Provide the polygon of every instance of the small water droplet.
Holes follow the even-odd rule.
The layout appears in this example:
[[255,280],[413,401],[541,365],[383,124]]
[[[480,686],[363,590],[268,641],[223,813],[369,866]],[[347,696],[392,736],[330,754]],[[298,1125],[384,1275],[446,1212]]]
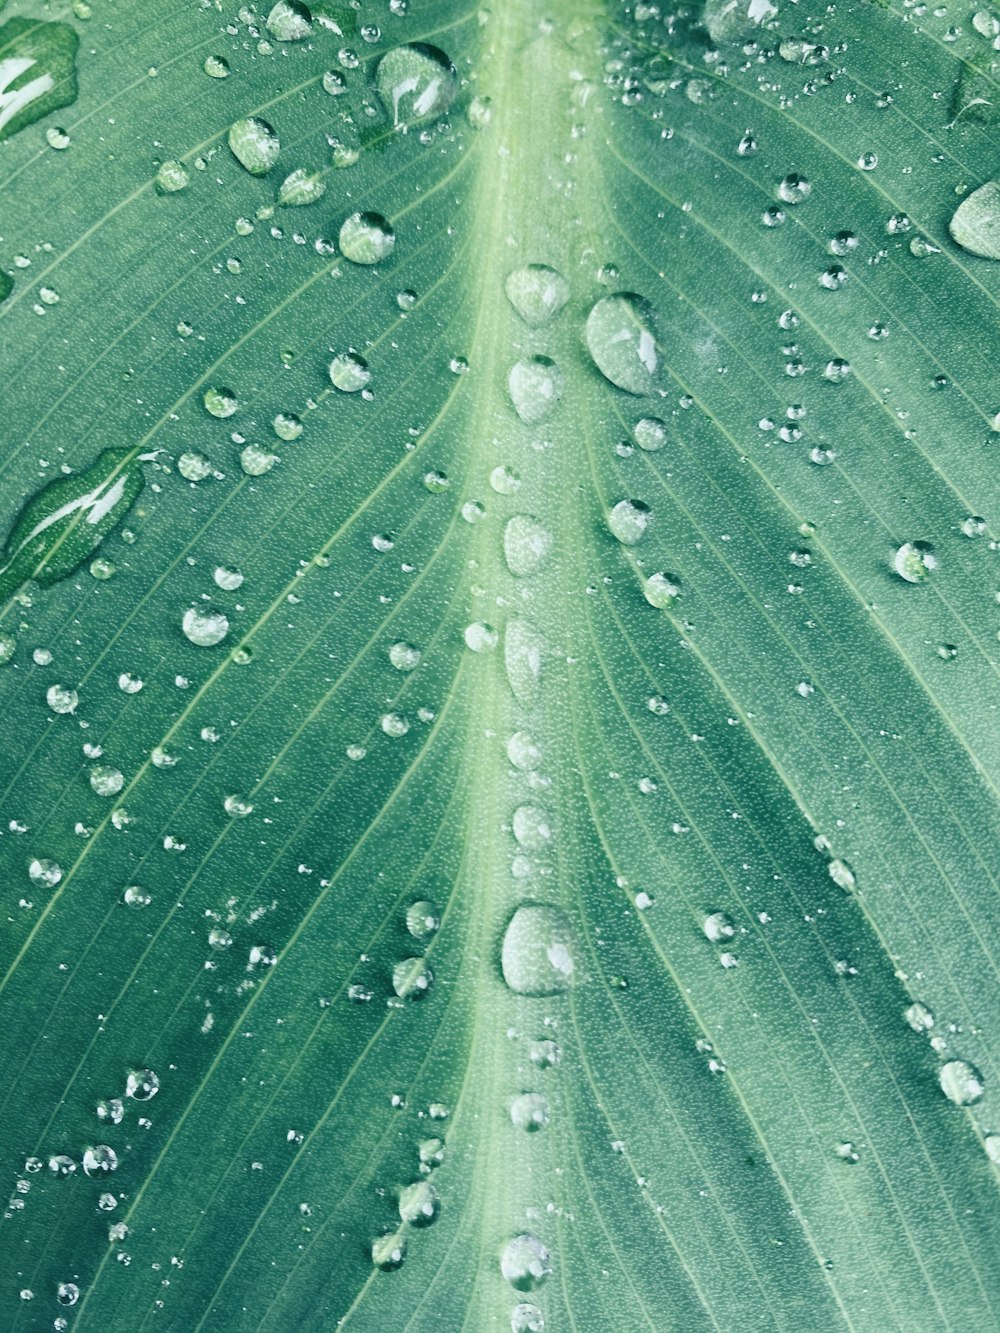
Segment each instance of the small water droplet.
[[431,1225],[437,1218],[440,1211],[440,1197],[435,1187],[428,1180],[421,1180],[404,1188],[400,1194],[398,1207],[399,1215],[403,1221],[418,1228]]
[[540,327],[551,321],[565,305],[570,295],[569,285],[566,280],[557,270],[542,264],[531,264],[510,272],[505,283],[505,292],[511,303],[527,324],[533,327]]
[[155,187],[158,193],[165,194],[180,192],[188,186],[190,179],[189,173],[182,162],[175,160],[169,160],[162,163],[158,170],[155,180]]
[[438,931],[441,921],[440,910],[434,903],[428,900],[419,900],[410,904],[406,913],[406,923],[407,929],[412,936],[418,940],[425,941],[433,937]]
[[531,1133],[539,1131],[548,1125],[550,1118],[550,1106],[545,1096],[539,1093],[524,1093],[515,1098],[511,1104],[510,1111],[511,1120],[516,1128]]
[[116,768],[106,765],[97,765],[91,768],[89,776],[90,786],[96,794],[105,797],[115,795],[120,792],[124,784],[124,775]]
[[513,516],[506,525],[504,531],[504,552],[506,563],[512,574],[521,577],[534,573],[545,561],[553,547],[553,535],[537,518],[522,514]]
[[933,552],[933,547],[930,543],[919,541],[905,543],[897,549],[894,559],[894,567],[898,575],[907,582],[915,584],[923,582],[938,565],[937,559]]
[[231,417],[238,409],[238,400],[232,389],[214,387],[206,390],[203,396],[203,402],[206,409],[212,416],[223,419]]
[[130,1071],[127,1077],[125,1090],[126,1096],[138,1101],[147,1101],[156,1095],[160,1087],[160,1080],[158,1076],[153,1070],[145,1068]]
[[352,393],[364,389],[371,379],[371,372],[366,361],[355,353],[341,353],[335,357],[329,366],[329,376],[335,387],[343,393]]
[[499,641],[499,632],[486,622],[473,622],[464,629],[464,639],[467,646],[473,651],[478,653],[495,649]]
[[793,205],[799,204],[809,197],[812,188],[811,183],[806,176],[798,172],[793,172],[788,174],[779,181],[777,188],[777,193],[780,200],[786,204]]
[[565,388],[564,376],[558,366],[549,358],[542,356],[535,356],[515,363],[509,374],[508,383],[511,400],[520,419],[527,424],[535,424],[549,415],[562,396]]

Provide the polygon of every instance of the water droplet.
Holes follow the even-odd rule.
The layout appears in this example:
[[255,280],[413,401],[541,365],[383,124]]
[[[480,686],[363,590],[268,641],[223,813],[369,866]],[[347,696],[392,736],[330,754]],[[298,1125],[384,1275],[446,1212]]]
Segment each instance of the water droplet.
[[492,121],[493,113],[492,100],[486,95],[476,95],[469,104],[467,115],[470,126],[475,130],[482,131],[486,129]]
[[76,1164],[71,1157],[65,1154],[56,1154],[49,1157],[48,1162],[48,1168],[50,1172],[60,1178],[66,1178],[76,1173]]
[[541,764],[541,750],[529,733],[520,731],[511,736],[507,743],[506,749],[508,757],[512,765],[522,771],[533,771]]
[[118,1157],[116,1152],[107,1145],[102,1144],[84,1149],[82,1157],[82,1164],[85,1174],[91,1177],[115,1171],[118,1166]]
[[539,327],[551,321],[561,310],[569,299],[570,291],[568,282],[557,270],[542,264],[531,264],[510,272],[505,283],[505,292],[511,303],[527,324],[533,327]]
[[229,64],[222,56],[210,55],[205,60],[203,66],[204,72],[210,77],[217,79],[223,79],[229,76],[230,70]]
[[680,594],[679,581],[672,575],[657,572],[646,578],[643,584],[643,594],[647,602],[656,609],[668,609]]
[[182,191],[188,186],[190,178],[187,169],[181,162],[174,160],[169,160],[162,163],[158,170],[155,180],[155,187],[158,193],[167,194]]
[[404,289],[397,293],[396,298],[396,302],[399,309],[405,312],[413,309],[418,299],[417,293],[411,289]]
[[145,1068],[130,1071],[127,1077],[125,1090],[126,1096],[138,1101],[147,1101],[156,1095],[160,1087],[160,1078],[153,1070]]
[[38,883],[46,887],[54,887],[62,880],[62,870],[58,863],[48,858],[36,858],[29,863],[28,870],[29,877],[33,882]]
[[307,206],[319,200],[325,192],[326,186],[320,175],[305,168],[298,168],[282,181],[278,194],[278,204],[287,207],[298,207]]
[[665,445],[667,438],[667,429],[665,423],[657,417],[645,417],[636,422],[633,427],[633,432],[636,443],[642,449],[650,452],[657,451]]
[[526,576],[536,571],[544,562],[553,547],[553,536],[539,520],[529,515],[512,516],[504,528],[504,556],[510,572],[516,576]]
[[702,928],[705,935],[711,942],[718,942],[732,938],[735,934],[735,927],[727,914],[723,912],[715,912],[705,917]]
[[473,651],[478,653],[495,649],[499,641],[499,632],[486,622],[473,622],[464,629],[464,639],[467,646]]
[[401,45],[386,53],[379,62],[375,76],[376,88],[395,126],[406,130],[418,124],[429,122],[443,115],[450,105],[457,91],[458,82],[456,70],[444,52],[433,46],[421,43]]
[[81,1294],[79,1286],[71,1282],[62,1282],[57,1285],[56,1292],[57,1301],[64,1306],[72,1306],[76,1304]]
[[519,475],[504,465],[492,469],[490,476],[490,484],[492,489],[499,494],[510,495],[516,493],[521,484]]
[[226,814],[233,818],[244,818],[251,814],[254,807],[247,799],[235,794],[225,796],[223,803]]
[[522,995],[539,996],[558,994],[568,989],[576,978],[573,933],[567,917],[560,909],[539,904],[523,904],[516,909],[504,935],[501,954],[501,963],[504,979],[512,991]]
[[547,417],[563,395],[565,384],[564,376],[558,366],[549,357],[535,356],[515,363],[509,374],[508,383],[511,400],[520,419],[527,424],[534,424]]
[[524,1093],[515,1098],[511,1104],[510,1111],[511,1120],[515,1127],[530,1133],[539,1131],[548,1125],[550,1118],[550,1109],[546,1097],[539,1093]]
[[346,82],[342,74],[338,71],[330,69],[325,72],[322,79],[322,84],[324,91],[333,96],[338,96],[344,92],[346,87]]
[[401,1219],[414,1227],[425,1227],[431,1225],[437,1218],[440,1211],[440,1197],[435,1187],[428,1180],[421,1180],[404,1188],[400,1194],[398,1208]]
[[419,664],[422,655],[420,650],[407,642],[401,641],[393,643],[388,652],[390,663],[398,670],[406,672],[413,671]]
[[876,153],[870,151],[862,154],[857,161],[857,166],[864,171],[871,171],[877,168],[878,164],[878,158]]
[[846,862],[840,859],[832,859],[827,866],[827,871],[832,881],[839,887],[847,891],[852,891],[856,889],[857,883],[854,872]]
[[242,469],[247,475],[254,476],[264,475],[271,470],[278,461],[277,455],[259,446],[250,444],[241,451],[240,458],[240,464]]
[[231,389],[214,387],[206,390],[203,396],[203,402],[206,409],[212,416],[223,419],[233,416],[238,409],[238,401],[235,394]]
[[191,643],[204,647],[213,646],[221,642],[227,635],[229,628],[229,621],[223,613],[218,611],[202,611],[192,608],[183,613],[182,628],[184,634]]
[[398,997],[406,999],[420,999],[429,992],[434,980],[433,972],[423,957],[409,957],[401,960],[394,965],[392,976],[392,986]]
[[781,201],[790,205],[799,204],[809,197],[812,188],[811,183],[806,176],[798,172],[793,172],[788,174],[779,181],[777,188],[777,194]]
[[358,355],[351,353],[341,353],[335,357],[329,366],[329,376],[335,387],[342,392],[351,393],[364,389],[371,379],[371,372],[366,361]]
[[406,913],[406,924],[408,932],[416,939],[424,941],[433,937],[439,929],[441,920],[439,908],[432,902],[428,900],[419,900],[410,904]]
[[835,1146],[834,1151],[836,1156],[840,1159],[850,1164],[855,1164],[859,1162],[860,1158],[860,1154],[853,1143],[846,1141],[842,1141]]
[[904,1016],[908,1024],[915,1032],[923,1033],[931,1029],[934,1025],[934,1017],[929,1008],[920,1002],[914,1002],[904,1011]]
[[962,1060],[953,1060],[944,1064],[939,1071],[939,1080],[941,1088],[947,1098],[958,1106],[966,1106],[978,1101],[984,1094],[985,1088],[982,1076],[974,1066]]
[[257,117],[250,117],[236,121],[230,128],[228,136],[229,148],[239,163],[252,175],[265,175],[275,165],[280,149],[280,141],[277,133],[269,123]]
[[592,308],[586,322],[585,337],[588,349],[598,369],[614,385],[632,394],[644,394],[653,391],[661,362],[661,354],[656,329],[656,317],[652,307],[644,298],[633,293],[622,292],[600,299]]
[[996,1165],[1000,1165],[1000,1134],[993,1134],[986,1137],[984,1141],[984,1148],[989,1159]]
[[898,575],[907,582],[915,584],[923,582],[939,564],[933,553],[933,547],[930,543],[919,541],[904,543],[897,551],[894,558],[894,567]]
[[278,0],[268,15],[266,25],[268,31],[277,41],[288,42],[301,40],[309,36],[312,31],[311,14],[306,5],[297,0]]
[[544,810],[534,806],[526,805],[517,808],[513,813],[512,826],[515,838],[519,844],[529,850],[540,850],[549,845],[552,837],[552,830],[548,815]]
[[409,722],[405,716],[397,713],[385,713],[380,720],[381,729],[386,735],[392,738],[400,738],[406,735],[410,728]]
[[74,712],[79,702],[79,696],[77,691],[57,684],[49,687],[46,694],[46,701],[48,706],[55,714],[70,714]]
[[402,1230],[380,1237],[372,1244],[371,1255],[374,1266],[384,1271],[391,1271],[399,1268],[404,1261],[406,1250],[406,1233]]
[[370,212],[354,212],[343,222],[339,235],[339,245],[344,257],[358,265],[374,265],[387,258],[392,251],[395,243],[395,233],[390,223],[381,214]]
[[522,1302],[515,1306],[511,1314],[511,1333],[543,1333],[545,1325],[543,1314],[539,1307],[531,1303]]
[[535,628],[524,618],[516,617],[507,622],[504,638],[504,664],[510,687],[518,701],[524,704],[531,702],[537,693],[545,650],[545,642]]
[[614,505],[608,515],[608,526],[613,536],[621,543],[627,545],[634,545],[640,541],[651,520],[651,513],[647,505],[637,500],[623,499]]
[[422,479],[424,487],[432,494],[442,494],[450,488],[450,481],[444,473],[437,470],[431,470],[424,474]]
[[503,1252],[500,1265],[503,1276],[516,1290],[527,1292],[540,1288],[552,1273],[551,1258],[548,1250],[539,1238],[531,1234],[521,1234],[511,1240]]
[[131,885],[126,887],[123,893],[123,901],[127,906],[135,908],[141,908],[147,906],[151,903],[152,899],[151,895],[137,885]]
[[97,765],[91,768],[89,776],[90,786],[97,795],[104,796],[112,796],[120,792],[124,784],[124,776],[118,769],[105,765]]

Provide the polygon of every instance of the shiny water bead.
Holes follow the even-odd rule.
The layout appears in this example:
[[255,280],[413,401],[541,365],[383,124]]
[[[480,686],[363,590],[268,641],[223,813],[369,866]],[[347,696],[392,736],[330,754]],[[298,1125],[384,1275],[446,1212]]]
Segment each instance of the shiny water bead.
[[428,1180],[424,1179],[405,1187],[400,1193],[398,1207],[400,1218],[414,1227],[425,1227],[431,1225],[437,1218],[440,1211],[441,1201],[437,1190]]
[[440,910],[432,901],[422,899],[411,903],[406,912],[406,924],[408,932],[418,940],[425,941],[433,937],[439,929],[441,922],[441,915]]
[[203,397],[203,402],[206,409],[212,416],[223,419],[231,417],[238,409],[238,401],[234,392],[230,388],[212,387],[205,390]]
[[330,363],[329,374],[331,381],[338,390],[345,393],[353,393],[364,389],[371,380],[371,372],[366,361],[361,357],[353,353],[341,353]]
[[268,31],[276,41],[287,42],[303,40],[311,34],[312,30],[311,14],[307,6],[298,0],[278,0],[269,13],[265,23]]
[[339,238],[340,249],[345,258],[358,265],[374,265],[387,258],[395,246],[395,234],[391,225],[383,215],[372,212],[355,212],[345,219],[340,229]]
[[46,695],[46,702],[51,711],[57,714],[70,714],[74,712],[79,702],[78,692],[74,689],[55,684],[48,688]]
[[320,174],[304,168],[298,168],[286,177],[279,188],[278,197],[278,204],[285,207],[298,207],[307,206],[319,200],[325,192],[326,186]]
[[564,307],[570,296],[569,285],[565,278],[555,269],[543,264],[529,264],[508,274],[505,284],[505,292],[514,308],[526,323],[533,327],[540,327],[551,321]]
[[898,549],[893,560],[895,571],[904,581],[915,584],[923,582],[938,565],[937,559],[933,552],[934,548],[930,543],[921,541],[903,543]]
[[512,1101],[510,1108],[511,1121],[515,1127],[529,1133],[534,1133],[546,1127],[550,1120],[550,1108],[546,1097],[540,1093],[522,1093]]
[[636,293],[620,292],[595,302],[587,318],[584,333],[586,345],[598,369],[612,384],[632,394],[643,394],[654,391],[662,361],[655,313],[650,303]]
[[406,1239],[405,1230],[401,1229],[399,1231],[380,1237],[371,1246],[371,1258],[374,1266],[384,1271],[391,1271],[400,1267],[404,1261],[406,1252]]
[[126,1096],[138,1101],[147,1101],[156,1095],[160,1087],[160,1079],[154,1071],[148,1068],[131,1070],[127,1076],[125,1090]]
[[504,979],[511,990],[518,994],[540,996],[558,994],[573,985],[577,977],[574,934],[568,919],[561,909],[541,904],[530,903],[519,906],[508,924],[501,947],[501,966]]
[[983,1077],[974,1066],[962,1060],[953,1060],[944,1064],[939,1071],[939,1080],[941,1088],[947,1098],[958,1106],[965,1106],[975,1103],[984,1095],[985,1089]]
[[634,545],[640,541],[648,527],[652,517],[649,508],[643,501],[624,499],[615,504],[608,513],[607,519],[609,528],[613,536],[624,545]]
[[518,1291],[529,1292],[540,1288],[552,1274],[551,1256],[547,1248],[536,1235],[525,1233],[513,1238],[503,1250],[500,1265],[503,1277]]
[[392,975],[393,988],[399,998],[410,999],[419,999],[426,995],[433,985],[434,976],[432,971],[424,958],[412,957],[400,960],[394,967]]
[[231,126],[228,135],[228,144],[233,155],[244,169],[252,175],[264,175],[275,165],[280,149],[280,141],[277,133],[269,123],[257,117],[249,117],[237,121]]
[[457,72],[446,54],[438,48],[424,43],[410,43],[398,47],[386,53],[379,62],[375,74],[376,89],[395,126],[404,130],[433,121],[445,113],[454,99],[458,86]]
[[511,399],[517,414],[524,423],[531,425],[540,422],[549,415],[564,393],[565,379],[561,370],[550,358],[538,355],[519,361],[511,368],[508,378],[508,386]]
[[178,160],[167,160],[159,167],[155,180],[155,187],[158,193],[165,194],[180,192],[188,186],[190,178],[187,168]]
[[192,608],[185,612],[182,618],[182,629],[185,636],[195,646],[207,647],[217,645],[226,637],[229,629],[229,620],[222,612],[209,610],[204,611]]

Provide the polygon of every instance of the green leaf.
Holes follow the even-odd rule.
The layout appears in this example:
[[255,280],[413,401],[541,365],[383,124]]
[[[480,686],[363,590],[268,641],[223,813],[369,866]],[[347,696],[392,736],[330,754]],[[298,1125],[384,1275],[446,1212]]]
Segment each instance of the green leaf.
[[410,0],[407,5],[210,8],[174,0],[100,6],[79,22],[87,68],[58,153],[32,132],[2,144],[3,236],[15,287],[0,309],[7,549],[0,622],[5,923],[0,951],[0,1135],[10,1184],[1,1245],[0,1328],[88,1333],[535,1330],[988,1333],[998,1326],[997,863],[995,329],[1000,264],[964,249],[960,223],[999,168],[990,124],[952,111],[966,68],[991,78],[989,24],[900,4],[663,7]]

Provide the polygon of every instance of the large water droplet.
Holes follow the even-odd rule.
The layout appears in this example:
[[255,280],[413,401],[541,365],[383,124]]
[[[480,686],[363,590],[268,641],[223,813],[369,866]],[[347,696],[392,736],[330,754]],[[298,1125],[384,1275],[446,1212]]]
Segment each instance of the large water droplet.
[[552,837],[552,829],[547,812],[536,806],[525,805],[517,808],[513,813],[512,826],[515,838],[519,844],[529,850],[540,850],[549,845]]
[[531,1234],[522,1234],[510,1240],[501,1257],[501,1271],[505,1279],[517,1290],[526,1292],[535,1290],[542,1286],[552,1272],[551,1258],[548,1250],[539,1238]]
[[311,13],[307,6],[298,0],[278,0],[268,15],[266,25],[268,31],[277,41],[288,42],[301,40],[309,36],[312,31]]
[[237,121],[230,127],[228,138],[229,147],[235,158],[251,175],[264,175],[275,165],[280,149],[280,142],[277,133],[269,123],[257,117],[249,117]]
[[649,302],[634,293],[618,293],[598,300],[586,320],[585,337],[588,349],[599,370],[614,385],[632,394],[646,394],[654,389],[662,358],[658,343],[655,312]]
[[394,967],[392,977],[393,989],[400,998],[409,999],[419,999],[426,995],[433,984],[434,976],[426,960],[420,957],[411,957],[400,960]]
[[458,82],[456,70],[445,53],[436,47],[421,43],[413,43],[400,46],[386,53],[379,62],[375,77],[376,88],[395,125],[404,129],[438,118],[447,110],[455,96]]
[[901,578],[910,583],[920,583],[926,580],[930,573],[937,568],[938,562],[930,543],[922,541],[905,543],[897,549],[894,559],[894,568]]
[[386,218],[380,214],[371,212],[354,212],[343,222],[339,235],[339,246],[345,258],[358,265],[373,265],[387,258],[392,251],[395,243],[394,230]]
[[944,1064],[939,1071],[939,1080],[941,1088],[947,1098],[957,1105],[964,1106],[974,1103],[982,1097],[985,1091],[983,1077],[975,1067],[962,1060],[953,1060]]
[[399,1203],[399,1214],[402,1220],[416,1227],[425,1227],[431,1225],[436,1219],[440,1210],[440,1197],[435,1187],[428,1180],[421,1180],[403,1189],[400,1194]]
[[1000,259],[1000,182],[990,181],[980,187],[962,201],[949,223],[949,230],[956,243],[972,254],[991,259]]
[[341,353],[334,358],[329,367],[330,378],[335,387],[342,392],[351,393],[361,391],[371,380],[371,372],[366,361],[361,357],[352,353]]
[[213,646],[219,643],[225,638],[229,628],[228,618],[220,611],[202,611],[192,608],[185,612],[182,621],[182,631],[190,642],[198,646]]
[[509,374],[508,382],[511,399],[519,418],[527,424],[535,424],[548,416],[563,394],[565,385],[564,377],[558,366],[549,358],[542,356],[535,356],[515,363]]
[[504,556],[509,569],[516,576],[526,576],[536,571],[542,564],[552,549],[553,537],[550,531],[537,519],[529,515],[516,515],[508,521],[504,531]]
[[518,906],[505,932],[501,953],[501,963],[504,979],[511,990],[521,995],[538,996],[558,994],[568,989],[576,978],[573,932],[565,913],[554,907],[531,903]]
[[524,1093],[515,1098],[511,1104],[510,1111],[511,1120],[515,1127],[530,1133],[537,1132],[548,1125],[550,1118],[550,1109],[546,1097],[539,1093]]
[[567,302],[570,294],[569,285],[566,280],[557,270],[543,264],[532,264],[512,271],[507,277],[505,288],[508,299],[527,324],[533,327],[541,327],[555,317]]

